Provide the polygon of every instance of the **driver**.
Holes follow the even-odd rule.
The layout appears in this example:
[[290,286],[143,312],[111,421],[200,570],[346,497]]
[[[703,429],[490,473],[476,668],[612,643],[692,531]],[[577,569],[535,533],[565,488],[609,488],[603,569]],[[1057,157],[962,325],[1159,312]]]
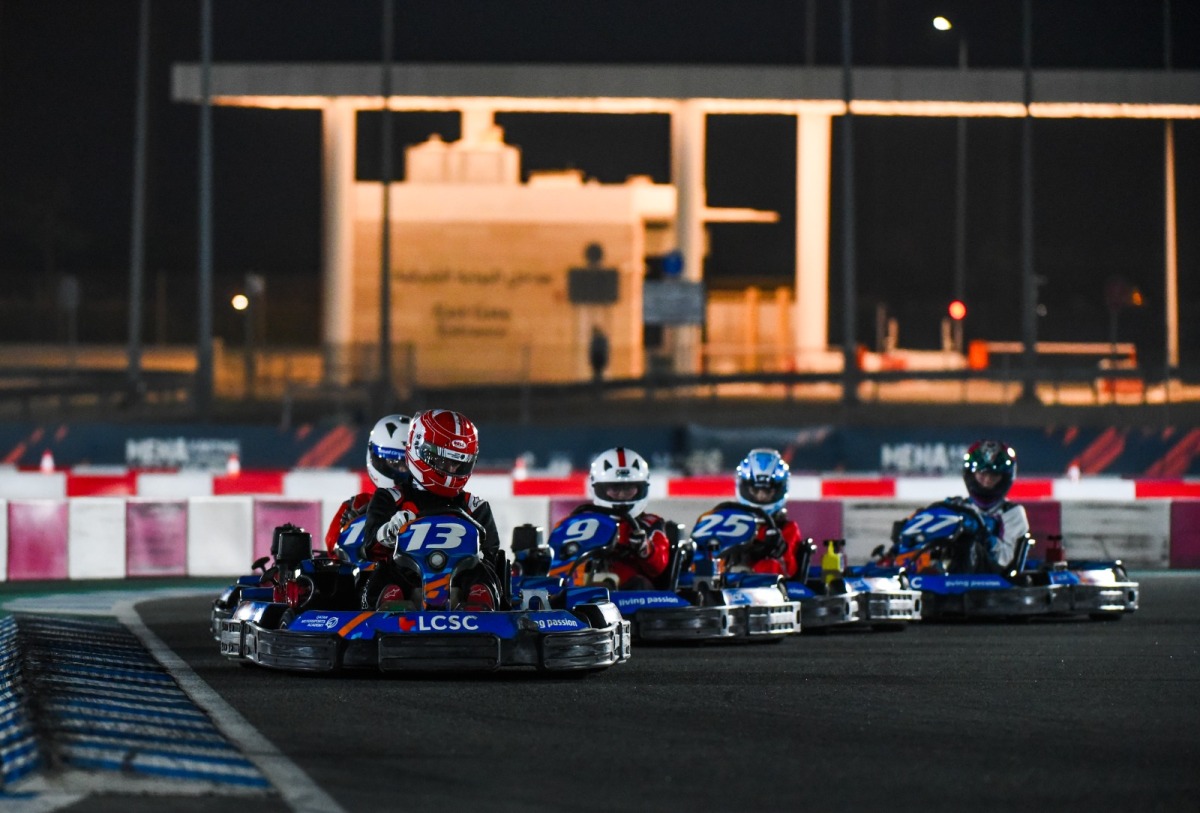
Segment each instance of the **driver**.
[[1006,497],[1014,481],[1017,468],[1017,457],[1014,449],[1001,441],[981,440],[972,445],[964,455],[963,476],[969,498],[951,498],[948,503],[973,508],[980,518],[980,522],[966,538],[967,549],[961,552],[965,559],[964,569],[974,572],[1003,572],[1008,570],[1014,557],[1018,540],[1029,532],[1028,518],[1023,506],[1008,501]]
[[618,517],[616,552],[607,565],[618,578],[618,588],[624,590],[648,590],[654,588],[654,581],[666,571],[670,559],[671,543],[666,531],[666,521],[659,515],[644,512],[649,496],[649,465],[639,453],[624,447],[615,447],[600,454],[590,465],[589,482],[591,501],[576,508],[571,515],[602,509]]
[[803,542],[798,524],[787,516],[786,507],[791,470],[778,451],[759,447],[750,451],[737,467],[735,478],[738,502],[764,512],[773,522],[759,526],[755,542],[749,545],[743,561],[730,563],[748,567],[752,572],[776,574],[789,578],[798,577],[803,579],[806,574],[797,574],[797,549]]
[[374,609],[378,606],[403,599],[413,585],[406,583],[405,574],[391,564],[397,538],[408,523],[424,512],[453,508],[464,510],[484,528],[482,543],[484,562],[464,579],[465,609],[478,611],[495,609],[501,597],[496,592],[497,579],[488,562],[499,550],[500,541],[490,504],[464,490],[478,456],[479,442],[476,426],[463,414],[442,408],[418,413],[412,417],[406,445],[405,464],[408,476],[395,479],[393,486],[377,488],[367,508],[364,532],[363,557],[378,563],[367,581],[361,597],[363,609]]
[[[392,488],[398,480],[408,477],[405,462],[405,451],[411,418],[400,414],[392,414],[379,419],[370,433],[366,455],[366,469],[369,477],[376,488]],[[348,498],[339,507],[326,532],[325,539],[326,549],[331,553],[335,551],[341,534],[359,517],[365,512],[374,492],[364,492]]]

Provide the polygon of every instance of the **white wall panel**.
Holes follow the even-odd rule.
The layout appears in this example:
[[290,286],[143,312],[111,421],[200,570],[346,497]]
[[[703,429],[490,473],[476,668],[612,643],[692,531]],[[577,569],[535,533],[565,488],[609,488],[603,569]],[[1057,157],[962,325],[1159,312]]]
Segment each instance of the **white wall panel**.
[[45,473],[0,469],[0,498],[10,499],[25,499],[62,498],[66,496],[66,472]]
[[492,509],[503,549],[511,550],[512,529],[522,524],[529,523],[542,527],[547,537],[550,529],[548,525],[550,499],[545,497],[507,497],[488,501]]
[[1130,503],[1071,501],[1062,503],[1063,544],[1068,560],[1099,559],[1120,559],[1130,568],[1166,568],[1169,562],[1170,516],[1170,501],[1128,502]]
[[213,492],[212,475],[207,472],[197,472],[186,471],[173,473],[157,472],[139,473],[137,477],[137,496],[170,499],[184,499],[194,497],[211,496]]
[[1108,500],[1133,502],[1136,498],[1136,481],[1117,478],[1088,478],[1073,481],[1066,479],[1057,479],[1053,481],[1053,496],[1059,500]]
[[918,501],[926,505],[953,496],[966,496],[966,489],[962,477],[898,478],[895,482],[895,495],[897,500],[906,501]]
[[122,497],[78,497],[68,500],[68,577],[72,579],[117,579],[126,577],[126,499]]
[[866,563],[873,549],[881,544],[887,549],[890,545],[893,523],[903,519],[916,510],[930,504],[930,500],[844,500],[843,533],[846,540],[846,562],[850,565],[858,565]]
[[246,496],[228,496],[224,497],[199,497],[189,500],[187,569],[190,576],[238,575],[247,571],[252,558],[253,544],[253,498]]
[[290,498],[321,500],[322,506],[322,527],[314,532],[314,538],[322,537],[343,501],[359,493],[362,483],[359,473],[344,470],[292,470],[283,476],[283,496]]

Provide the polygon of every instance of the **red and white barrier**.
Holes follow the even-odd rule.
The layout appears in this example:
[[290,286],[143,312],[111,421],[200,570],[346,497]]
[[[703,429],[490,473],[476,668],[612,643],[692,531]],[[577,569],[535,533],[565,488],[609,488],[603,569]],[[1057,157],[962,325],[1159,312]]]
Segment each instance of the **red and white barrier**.
[[[0,499],[0,581],[119,578],[157,576],[230,576],[247,572],[252,561],[268,552],[273,528],[288,521],[309,529],[318,547],[336,506],[323,499],[237,495],[184,498],[102,497]],[[1124,500],[1026,501],[1034,538],[1063,535],[1071,558],[1120,558],[1133,568],[1200,568],[1200,500]],[[790,500],[788,508],[805,535],[816,539],[845,538],[849,562],[864,562],[876,545],[888,543],[893,522],[928,502],[924,499],[846,499]],[[549,528],[581,502],[581,497],[499,497],[489,498],[503,541],[511,538],[511,529],[525,522]],[[652,497],[647,509],[688,526],[722,497]]]
[[[265,495],[322,500],[336,504],[350,494],[374,489],[366,474],[345,470],[322,469],[274,470],[240,470],[235,474],[194,471],[136,471],[113,466],[44,473],[36,470],[0,470],[0,499],[76,497],[144,497],[182,499],[200,496]],[[1200,479],[1135,479],[1101,476],[1079,478],[1018,478],[1009,497],[1015,500],[1128,500],[1200,498]],[[927,501],[962,492],[961,479],[955,476],[793,475],[791,479],[792,499],[890,499]],[[477,473],[471,480],[471,490],[490,499],[505,497],[587,497],[587,474],[578,472],[562,476],[505,473]],[[652,496],[721,498],[733,495],[732,475],[683,477],[658,475],[652,478]]]
[[[317,544],[344,497],[374,488],[365,474],[345,470],[239,471],[231,473],[140,471],[117,468],[82,468],[69,471],[22,471],[0,468],[0,580],[89,579],[152,576],[226,576],[244,572],[254,559],[267,553],[275,526],[290,521],[311,531]],[[1056,478],[1018,478],[1010,497],[1027,505],[1035,538],[1062,533],[1074,558],[1121,558],[1134,567],[1200,567],[1200,480],[1125,479],[1112,477]],[[789,510],[807,537],[847,539],[848,561],[863,561],[877,544],[887,543],[893,522],[922,505],[964,491],[959,477],[823,476],[796,474],[791,479]],[[562,476],[481,472],[472,477],[470,490],[491,502],[502,537],[507,540],[514,526],[528,522],[549,528],[588,496],[585,473]],[[688,526],[713,504],[733,497],[732,476],[679,477],[653,476],[649,509]]]

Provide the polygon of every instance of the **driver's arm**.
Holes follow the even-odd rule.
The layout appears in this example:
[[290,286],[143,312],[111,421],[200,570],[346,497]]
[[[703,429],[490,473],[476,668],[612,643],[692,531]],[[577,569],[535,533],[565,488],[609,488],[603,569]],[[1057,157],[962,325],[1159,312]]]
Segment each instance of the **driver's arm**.
[[398,492],[391,489],[380,488],[375,491],[367,507],[364,527],[362,553],[365,558],[376,560],[387,558],[388,551],[378,542],[378,530],[385,525],[396,512]]
[[468,511],[471,515],[484,529],[484,537],[481,541],[481,548],[487,552],[494,552],[500,548],[500,538],[490,504],[476,496],[472,495],[468,503]]

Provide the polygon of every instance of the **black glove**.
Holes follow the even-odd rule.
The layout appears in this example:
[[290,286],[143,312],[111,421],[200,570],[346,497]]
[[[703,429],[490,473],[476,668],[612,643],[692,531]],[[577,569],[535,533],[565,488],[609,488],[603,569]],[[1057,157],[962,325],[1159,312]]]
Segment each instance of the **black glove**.
[[638,558],[645,559],[649,557],[651,553],[651,545],[647,534],[644,529],[636,528],[630,531],[627,545],[627,549],[630,554]]
[[962,535],[969,539],[973,538],[983,530],[983,527],[980,516],[975,512],[963,513],[962,531]]
[[783,557],[786,551],[786,543],[780,531],[776,528],[766,528],[761,542],[763,551],[767,557],[779,559]]

